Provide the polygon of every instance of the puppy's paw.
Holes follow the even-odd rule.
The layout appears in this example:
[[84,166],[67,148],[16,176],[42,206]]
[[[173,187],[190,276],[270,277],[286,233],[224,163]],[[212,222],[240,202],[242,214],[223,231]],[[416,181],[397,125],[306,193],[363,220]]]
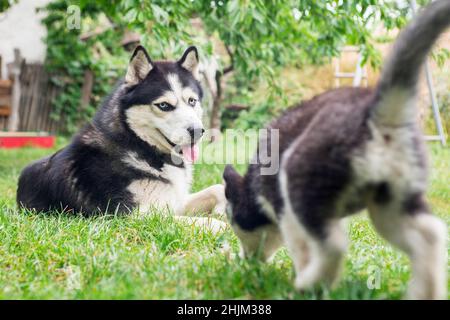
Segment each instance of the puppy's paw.
[[309,281],[306,277],[299,275],[297,275],[294,282],[294,286],[296,290],[300,293],[304,293],[307,291],[312,289],[314,284],[313,282]]

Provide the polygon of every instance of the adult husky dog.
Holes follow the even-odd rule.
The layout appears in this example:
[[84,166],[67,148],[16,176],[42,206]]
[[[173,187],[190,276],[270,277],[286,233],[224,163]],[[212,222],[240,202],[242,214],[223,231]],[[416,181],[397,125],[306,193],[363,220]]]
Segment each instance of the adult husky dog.
[[[18,204],[26,208],[42,211],[53,209],[78,212],[88,215],[99,213],[131,212],[134,208],[141,212],[146,212],[152,207],[168,208],[180,215],[190,211],[200,210],[204,211],[223,210],[224,205],[223,186],[216,185],[196,194],[189,195],[192,173],[191,163],[197,158],[198,152],[197,144],[204,131],[201,120],[202,112],[201,105],[202,91],[198,79],[198,54],[195,47],[188,48],[179,61],[152,61],[144,48],[139,46],[134,51],[124,80],[116,88],[96,114],[93,120],[76,135],[68,146],[49,157],[37,161],[25,168],[20,176],[17,197]],[[206,223],[206,219],[195,219],[196,224]],[[215,226],[221,225],[218,221],[214,221]]]
[[390,242],[409,254],[412,266],[412,279],[408,297],[424,299],[446,299],[447,277],[447,227],[441,220],[431,214],[425,201],[426,179],[425,153],[421,134],[415,119],[417,87],[419,72],[429,50],[438,37],[450,23],[450,0],[432,2],[399,36],[376,89],[346,88],[326,92],[292,109],[269,125],[269,129],[279,129],[280,141],[268,141],[279,144],[281,164],[277,175],[260,175],[261,164],[250,165],[245,176],[241,177],[230,165],[224,171],[225,193],[228,203],[227,210],[233,229],[241,241],[244,255],[260,254],[266,259],[284,242],[289,249],[296,271],[295,287],[300,290],[309,288],[320,282],[332,283],[338,274],[346,244],[346,238],[340,222],[341,218],[367,207],[377,231]]

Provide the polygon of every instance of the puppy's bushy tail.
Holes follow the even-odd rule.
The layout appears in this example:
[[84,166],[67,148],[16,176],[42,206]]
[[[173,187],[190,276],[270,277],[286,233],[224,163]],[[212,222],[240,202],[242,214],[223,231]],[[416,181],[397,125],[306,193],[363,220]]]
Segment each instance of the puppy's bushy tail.
[[450,24],[450,0],[439,0],[432,3],[422,10],[404,30],[400,34],[394,44],[392,52],[385,65],[377,89],[378,101],[374,109],[372,114],[374,121],[383,124],[397,126],[414,121],[415,108],[413,107],[416,96],[416,90],[419,73],[429,51],[439,36]]

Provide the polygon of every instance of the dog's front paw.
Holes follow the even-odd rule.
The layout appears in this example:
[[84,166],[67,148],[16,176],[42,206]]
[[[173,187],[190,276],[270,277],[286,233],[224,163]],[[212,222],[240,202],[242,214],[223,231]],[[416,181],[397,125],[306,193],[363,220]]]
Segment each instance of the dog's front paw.
[[227,225],[225,222],[216,219],[210,218],[200,218],[201,220],[196,221],[196,226],[199,226],[204,228],[209,231],[210,231],[214,234],[216,234],[220,232],[222,232],[226,229]]
[[211,186],[212,191],[214,195],[216,203],[212,211],[212,213],[225,216],[226,212],[226,207],[227,201],[225,197],[225,190],[223,185],[219,184]]
[[214,234],[218,234],[216,233],[222,232],[226,229],[227,225],[225,222],[213,218],[205,217],[194,217],[178,216],[177,219],[185,222],[191,225],[196,227],[201,228],[206,231],[212,232]]

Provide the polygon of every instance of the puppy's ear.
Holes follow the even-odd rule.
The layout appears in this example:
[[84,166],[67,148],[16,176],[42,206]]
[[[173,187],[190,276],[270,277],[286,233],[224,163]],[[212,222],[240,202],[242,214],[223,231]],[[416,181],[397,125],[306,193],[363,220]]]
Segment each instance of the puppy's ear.
[[145,48],[140,45],[136,47],[130,60],[127,72],[125,79],[126,84],[131,85],[135,85],[143,81],[150,71],[152,70],[153,66],[152,62]]
[[181,58],[178,62],[179,65],[193,74],[194,78],[199,79],[199,61],[198,52],[195,46],[192,46],[187,49],[186,50]]
[[231,165],[227,165],[224,170],[223,177],[225,184],[225,195],[227,199],[232,201],[235,202],[240,194],[241,194],[241,190],[243,185],[243,177],[239,175],[239,174]]

